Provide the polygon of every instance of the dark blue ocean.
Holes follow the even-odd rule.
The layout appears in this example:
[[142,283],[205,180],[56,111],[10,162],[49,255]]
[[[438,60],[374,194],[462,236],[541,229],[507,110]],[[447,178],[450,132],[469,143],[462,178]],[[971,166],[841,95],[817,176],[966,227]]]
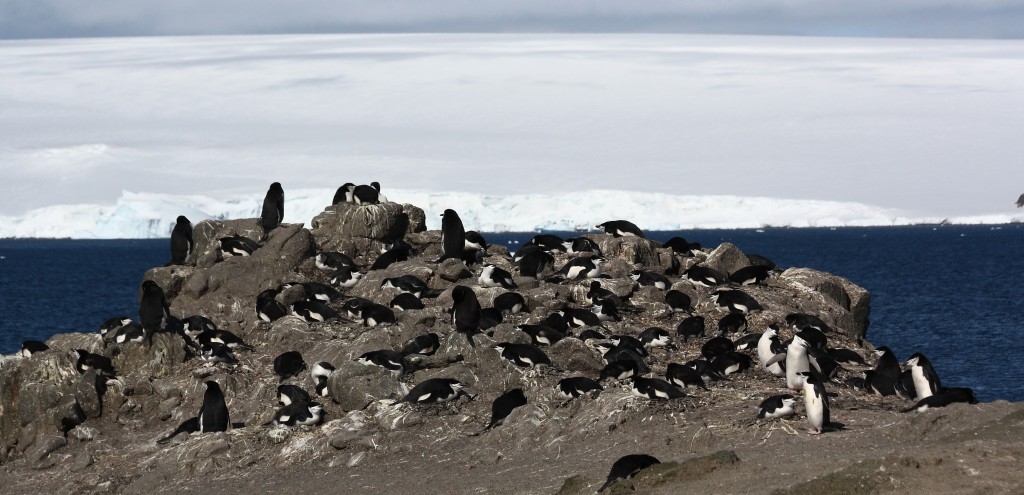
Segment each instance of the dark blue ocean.
[[[705,230],[648,233],[659,242],[676,235],[711,247],[728,240],[747,253],[766,255],[782,267],[809,267],[843,276],[868,289],[872,293],[871,324],[867,337],[873,344],[890,346],[902,362],[913,352],[923,352],[930,359],[946,386],[972,386],[981,400],[1024,400],[1024,368],[1017,360],[1024,352],[1024,224],[995,226],[930,226],[847,228]],[[95,331],[106,318],[122,314],[137,316],[137,290],[145,270],[169,260],[168,240],[0,240],[0,353],[14,353],[25,339],[45,339],[56,332]],[[506,243],[513,250],[534,233],[484,235],[490,243]]]

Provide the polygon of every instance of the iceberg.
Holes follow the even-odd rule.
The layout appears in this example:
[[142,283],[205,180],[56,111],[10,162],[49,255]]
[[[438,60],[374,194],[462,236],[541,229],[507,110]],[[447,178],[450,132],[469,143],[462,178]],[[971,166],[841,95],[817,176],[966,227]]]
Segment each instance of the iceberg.
[[[493,195],[461,192],[447,193],[397,189],[385,191],[390,200],[424,208],[428,229],[440,229],[440,213],[449,207],[459,212],[466,229],[483,232],[578,231],[593,230],[599,222],[618,219],[630,220],[645,230],[672,230],[783,227],[892,226],[928,223],[979,224],[1000,224],[1024,221],[1024,214],[1013,215],[999,214],[950,218],[916,217],[902,211],[849,202],[730,196],[695,196],[615,190],[591,190],[550,195],[534,194]],[[186,215],[194,224],[207,219],[255,218],[259,215],[263,193],[222,198],[199,195],[176,195],[123,191],[113,205],[92,204],[56,205],[34,209],[21,216],[0,216],[0,238],[138,239],[143,238],[168,238],[177,215]],[[285,222],[307,224],[329,205],[334,193],[332,188],[286,190]]]

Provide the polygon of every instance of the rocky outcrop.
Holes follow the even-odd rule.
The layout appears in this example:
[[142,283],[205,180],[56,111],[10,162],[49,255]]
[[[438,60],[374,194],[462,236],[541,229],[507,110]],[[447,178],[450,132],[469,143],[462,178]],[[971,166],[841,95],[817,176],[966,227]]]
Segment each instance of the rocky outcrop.
[[[769,464],[779,448],[801,453],[810,448],[799,421],[755,423],[755,405],[785,385],[756,369],[708,384],[710,390],[690,389],[682,400],[658,401],[635,397],[626,381],[604,380],[602,390],[570,401],[554,388],[563,377],[598,377],[605,364],[593,343],[570,336],[542,349],[553,365],[526,368],[510,363],[493,348],[498,342],[529,343],[530,337],[515,327],[539,322],[558,310],[590,309],[590,280],[555,282],[515,276],[528,308],[471,337],[454,331],[450,314],[454,285],[469,286],[485,309],[506,289],[478,287],[479,268],[454,259],[438,263],[440,235],[424,231],[422,209],[387,202],[380,205],[334,205],[315,218],[309,230],[295,224],[278,227],[250,257],[220,258],[217,239],[236,234],[259,239],[263,232],[254,220],[210,221],[197,224],[195,266],[156,267],[144,275],[164,288],[173,316],[203,315],[243,338],[253,348],[236,350],[238,364],[203,363],[178,335],[161,332],[145,343],[112,344],[95,335],[65,334],[50,339],[51,350],[32,357],[0,361],[0,460],[10,474],[50,469],[61,476],[6,486],[14,493],[46,491],[131,493],[216,487],[225,492],[311,489],[317,482],[340,490],[409,493],[428,491],[519,493],[593,493],[616,457],[640,451],[658,456],[663,464],[611,489],[613,493],[633,488],[662,493],[714,485],[733,472],[752,479],[764,474],[749,467]],[[327,282],[328,274],[316,268],[312,257],[321,250],[341,250],[369,267],[384,244],[400,239],[413,246],[412,258],[368,273],[331,306],[338,311],[346,298],[360,297],[386,306],[398,292],[380,287],[385,278],[413,275],[427,283],[432,296],[423,298],[424,309],[396,312],[396,322],[369,327],[360,321],[308,322],[292,314],[267,324],[256,319],[255,295],[286,282]],[[648,239],[587,234],[600,245],[606,260],[601,286],[619,298],[621,320],[572,329],[635,337],[651,326],[674,330],[690,313],[669,311],[661,289],[640,286],[627,276],[634,268],[662,273],[697,263],[730,273],[750,263],[745,254],[729,243],[682,258]],[[743,287],[765,310],[747,315],[748,332],[757,333],[777,323],[784,339],[792,335],[785,316],[797,312],[817,315],[834,329],[829,343],[869,354],[860,343],[868,328],[870,297],[866,290],[842,278],[804,267],[773,273],[765,284]],[[897,411],[907,405],[902,399],[868,396],[840,382],[859,373],[850,369],[834,384],[833,418],[852,427],[823,435],[819,443],[852,459],[869,451],[877,457],[878,441],[868,435],[875,420],[927,436],[931,430]],[[313,397],[324,405],[325,419],[320,426],[272,427],[280,381],[273,371],[273,359],[285,351],[299,351],[308,365],[326,360],[337,369],[327,382],[329,397]],[[206,380],[215,380],[224,391],[232,422],[243,423],[226,432],[178,436],[165,445],[154,442],[200,410]],[[354,361],[366,351],[400,350],[411,338],[435,332],[441,344],[433,355],[407,355],[403,374]],[[457,378],[468,393],[444,404],[414,405],[400,401],[414,385],[430,378]],[[706,317],[709,338],[728,311],[711,301],[711,290],[669,274],[673,288],[691,296],[694,314]],[[653,376],[663,376],[667,365],[697,358],[707,337],[675,340],[673,347],[648,349]],[[117,379],[77,373],[72,351],[81,348],[112,358]],[[513,388],[522,388],[529,401],[487,432],[493,399]],[[728,491],[761,493],[810,481],[812,475],[800,472],[787,481]],[[483,261],[516,273],[505,246],[490,246]],[[308,371],[283,381],[314,393]],[[282,303],[305,296],[302,287],[282,292]],[[317,466],[319,477],[312,481],[298,472],[302,466]],[[447,470],[443,489],[435,484],[437,465]],[[579,255],[554,254],[556,268]]]

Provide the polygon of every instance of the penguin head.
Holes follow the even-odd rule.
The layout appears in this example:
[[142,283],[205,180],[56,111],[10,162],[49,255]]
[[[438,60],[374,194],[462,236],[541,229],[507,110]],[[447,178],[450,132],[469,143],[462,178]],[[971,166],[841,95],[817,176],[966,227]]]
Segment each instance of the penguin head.
[[191,222],[183,215],[181,215],[177,217],[176,222],[178,224],[191,226]]

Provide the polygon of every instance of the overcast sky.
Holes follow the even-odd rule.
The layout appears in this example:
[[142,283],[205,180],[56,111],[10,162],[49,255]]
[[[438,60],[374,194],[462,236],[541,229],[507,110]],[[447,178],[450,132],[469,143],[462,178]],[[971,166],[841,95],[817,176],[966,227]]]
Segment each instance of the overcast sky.
[[376,32],[640,32],[963,38],[1024,38],[1024,0],[659,0],[637,1],[609,0],[312,0],[0,0],[0,39],[174,35],[257,34]]

